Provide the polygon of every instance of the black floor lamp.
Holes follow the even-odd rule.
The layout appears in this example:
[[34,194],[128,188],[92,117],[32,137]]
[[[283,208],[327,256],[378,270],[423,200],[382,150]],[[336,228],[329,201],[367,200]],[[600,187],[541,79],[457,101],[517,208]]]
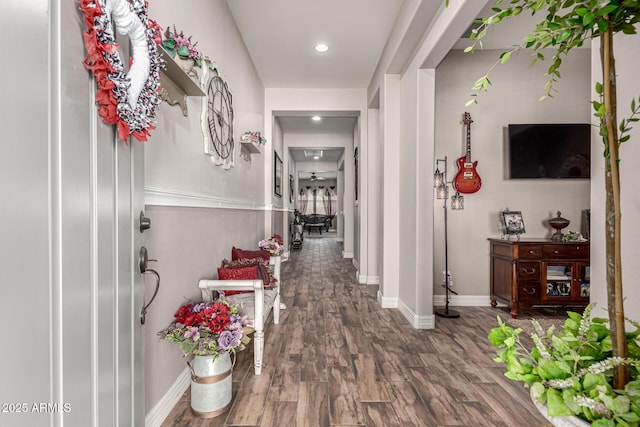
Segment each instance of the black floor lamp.
[[[435,310],[435,314],[441,317],[452,318],[461,317],[458,312],[449,309],[450,293],[458,294],[450,288],[450,277],[448,265],[448,234],[447,215],[448,211],[447,204],[447,199],[449,199],[449,183],[447,173],[447,158],[445,155],[444,159],[436,159],[436,170],[434,174],[434,185],[436,192],[436,199],[443,199],[444,219],[445,260],[445,305],[444,309]],[[451,210],[460,210],[464,209],[464,197],[457,191],[451,198]],[[440,172],[439,167],[440,163],[444,164],[443,172]]]

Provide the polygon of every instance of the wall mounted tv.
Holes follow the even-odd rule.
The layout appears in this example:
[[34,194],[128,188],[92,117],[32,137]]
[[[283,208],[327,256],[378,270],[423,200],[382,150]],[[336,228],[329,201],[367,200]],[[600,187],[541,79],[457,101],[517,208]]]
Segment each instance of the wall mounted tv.
[[533,178],[590,178],[590,124],[585,123],[581,124],[508,124],[509,170],[510,179]]

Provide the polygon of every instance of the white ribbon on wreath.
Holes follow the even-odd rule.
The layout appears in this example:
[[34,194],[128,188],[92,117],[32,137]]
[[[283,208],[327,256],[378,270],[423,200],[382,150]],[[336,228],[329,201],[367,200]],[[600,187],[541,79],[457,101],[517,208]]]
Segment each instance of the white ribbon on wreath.
[[150,66],[149,50],[147,40],[145,33],[146,28],[142,23],[137,15],[131,11],[128,0],[111,0],[105,3],[105,11],[112,16],[119,34],[128,36],[131,42],[133,62],[126,77],[130,80],[130,86],[128,92],[128,103],[134,110],[140,94],[149,76]]

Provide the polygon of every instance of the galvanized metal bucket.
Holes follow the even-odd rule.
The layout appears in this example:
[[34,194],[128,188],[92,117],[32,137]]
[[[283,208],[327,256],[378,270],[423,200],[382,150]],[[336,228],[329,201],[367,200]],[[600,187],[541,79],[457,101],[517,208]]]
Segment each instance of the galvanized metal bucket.
[[187,363],[191,372],[191,408],[194,415],[203,418],[211,418],[222,414],[231,406],[232,392],[232,363],[228,352],[217,357],[213,356],[194,356],[193,361]]

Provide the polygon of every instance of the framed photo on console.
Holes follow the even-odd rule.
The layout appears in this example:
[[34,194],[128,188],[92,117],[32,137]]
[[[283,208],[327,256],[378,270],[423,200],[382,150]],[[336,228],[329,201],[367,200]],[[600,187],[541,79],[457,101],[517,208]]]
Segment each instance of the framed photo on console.
[[510,211],[509,209],[505,209],[499,213],[501,232],[504,237],[508,238],[513,235],[519,239],[520,235],[525,233],[525,228],[523,219],[521,211]]

